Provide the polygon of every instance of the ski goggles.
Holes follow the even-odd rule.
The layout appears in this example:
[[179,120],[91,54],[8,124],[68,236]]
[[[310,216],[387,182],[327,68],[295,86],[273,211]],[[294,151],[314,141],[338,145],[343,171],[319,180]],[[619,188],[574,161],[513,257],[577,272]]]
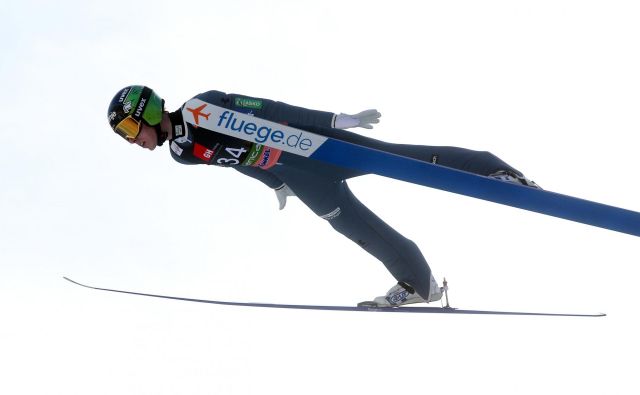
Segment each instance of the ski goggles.
[[136,120],[131,116],[127,116],[115,126],[114,131],[126,140],[131,143],[135,141],[137,137],[140,132],[142,126],[141,121]]

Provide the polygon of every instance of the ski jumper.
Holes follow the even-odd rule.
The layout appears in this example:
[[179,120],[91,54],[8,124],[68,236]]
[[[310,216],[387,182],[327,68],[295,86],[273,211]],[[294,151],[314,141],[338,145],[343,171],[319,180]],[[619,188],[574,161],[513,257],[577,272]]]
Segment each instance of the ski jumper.
[[[258,180],[273,189],[287,185],[306,206],[335,229],[382,262],[395,279],[411,285],[421,297],[427,298],[429,293],[431,269],[416,244],[402,235],[383,221],[358,200],[348,187],[346,179],[365,174],[361,171],[345,168],[299,156],[190,125],[182,121],[181,109],[169,114],[174,132],[170,144],[172,157],[181,164],[205,164],[229,167]],[[222,107],[332,138],[485,176],[503,169],[522,174],[491,153],[455,147],[413,145],[388,143],[332,127],[336,119],[333,113],[308,109],[266,99],[213,91],[209,91],[195,96],[201,100]]]

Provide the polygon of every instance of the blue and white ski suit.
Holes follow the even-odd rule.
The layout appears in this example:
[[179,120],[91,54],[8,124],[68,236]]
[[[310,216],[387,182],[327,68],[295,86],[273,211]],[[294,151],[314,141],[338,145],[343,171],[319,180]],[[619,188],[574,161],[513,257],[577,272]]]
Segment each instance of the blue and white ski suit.
[[[364,174],[360,171],[341,167],[284,152],[193,126],[184,122],[179,110],[170,114],[173,130],[170,146],[173,159],[184,164],[205,164],[229,167],[258,180],[273,189],[287,185],[305,205],[339,232],[354,242],[382,262],[397,281],[410,284],[425,300],[429,295],[431,269],[416,244],[402,235],[383,221],[358,200],[348,187],[346,180]],[[213,91],[208,91],[195,97],[209,103],[271,121],[285,124],[314,133],[352,143],[486,176],[501,170],[519,172],[489,152],[452,147],[393,144],[366,137],[348,131],[332,128],[336,115],[330,112],[312,110],[266,99]]]

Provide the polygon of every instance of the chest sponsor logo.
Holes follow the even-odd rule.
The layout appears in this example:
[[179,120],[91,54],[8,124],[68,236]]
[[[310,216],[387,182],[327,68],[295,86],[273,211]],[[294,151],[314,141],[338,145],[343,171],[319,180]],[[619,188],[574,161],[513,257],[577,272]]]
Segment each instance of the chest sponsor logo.
[[197,143],[195,143],[194,146],[193,152],[194,156],[203,160],[204,161],[208,162],[213,158],[215,151]]
[[250,166],[254,165],[260,158],[263,150],[265,146],[258,144],[254,144],[251,149],[248,155],[243,164],[243,165]]
[[282,151],[268,147],[265,147],[262,153],[262,158],[253,166],[256,166],[264,169],[268,169],[274,166],[277,162],[280,156]]
[[195,125],[198,126],[200,117],[205,118],[203,119],[208,120],[211,113],[204,113],[203,110],[206,106],[206,104],[201,105],[201,106],[193,108],[188,108],[187,106],[187,111],[191,112],[195,121]]
[[175,137],[174,141],[178,143],[180,145],[184,147],[186,145],[191,143],[192,141],[190,134],[188,130],[189,129],[185,129],[180,125],[179,125],[174,128],[174,133]]
[[[207,130],[259,144],[306,157],[310,157],[319,147],[327,141],[326,137],[263,119],[251,116],[206,103],[199,99],[192,99],[185,104],[183,115],[186,122],[195,126],[197,123]],[[193,108],[200,108],[200,111],[206,111],[207,117],[204,119],[189,111]]]
[[245,98],[237,97],[234,102],[236,107],[243,108],[254,109],[259,110],[263,108],[263,101],[259,99],[249,98]]
[[173,152],[179,156],[181,156],[183,152],[183,148],[180,147],[176,142],[177,141],[172,141],[171,145],[171,149]]

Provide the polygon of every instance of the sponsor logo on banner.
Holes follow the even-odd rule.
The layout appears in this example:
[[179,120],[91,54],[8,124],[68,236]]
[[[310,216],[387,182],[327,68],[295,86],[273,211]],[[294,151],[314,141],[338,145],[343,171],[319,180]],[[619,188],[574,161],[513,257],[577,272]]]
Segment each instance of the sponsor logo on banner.
[[193,151],[194,155],[195,156],[203,160],[204,161],[208,162],[213,158],[214,154],[214,150],[208,148],[204,146],[197,143],[196,144],[195,142]]

